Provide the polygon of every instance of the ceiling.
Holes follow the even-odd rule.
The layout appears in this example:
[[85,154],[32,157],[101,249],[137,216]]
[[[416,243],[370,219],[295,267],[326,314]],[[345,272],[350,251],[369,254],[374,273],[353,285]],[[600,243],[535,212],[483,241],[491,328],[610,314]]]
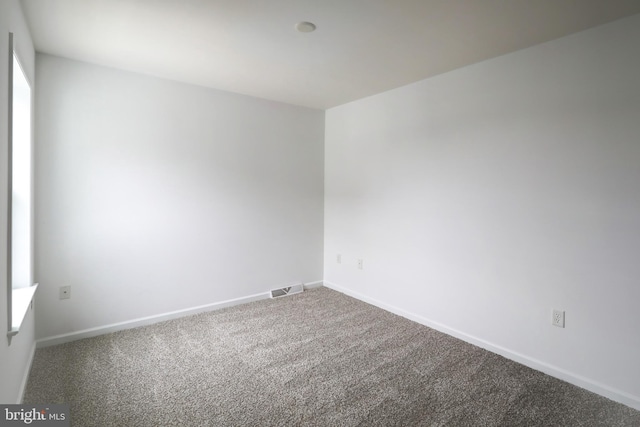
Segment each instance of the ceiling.
[[[640,0],[21,0],[37,51],[69,58],[223,90],[319,109],[329,108],[484,60],[547,41],[640,12]],[[316,32],[300,33],[293,28],[299,21],[310,21],[317,25]]]

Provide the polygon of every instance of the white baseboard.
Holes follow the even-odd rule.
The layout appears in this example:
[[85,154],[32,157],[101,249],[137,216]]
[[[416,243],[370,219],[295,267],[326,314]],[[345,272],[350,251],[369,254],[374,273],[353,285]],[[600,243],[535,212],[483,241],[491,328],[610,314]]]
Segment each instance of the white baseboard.
[[[268,292],[248,296],[205,305],[170,312],[102,326],[39,339],[36,342],[37,347],[41,348],[65,343],[81,339],[93,337],[122,330],[158,323],[164,321],[196,314],[204,312],[218,310],[224,308],[269,298],[271,296]],[[304,289],[309,289],[322,286],[322,281],[303,283]]]
[[309,289],[318,288],[323,286],[323,281],[315,281],[317,282],[312,282],[303,284],[303,286],[305,290]]
[[585,377],[576,374],[497,345],[434,321],[366,296],[330,282],[324,281],[324,286],[406,318],[467,342],[539,371],[623,404],[640,411],[640,397],[621,391]]
[[28,363],[24,373],[23,374],[23,378],[19,389],[18,396],[17,404],[23,404],[24,395],[26,388],[35,354],[36,348],[36,344],[35,340],[32,344],[31,349],[28,356]]
[[152,324],[209,311],[218,310],[224,308],[269,298],[269,293],[267,292],[244,297],[190,308],[131,320],[73,332],[40,339],[36,341],[37,347],[39,348],[57,345],[81,339],[93,337],[105,334]]

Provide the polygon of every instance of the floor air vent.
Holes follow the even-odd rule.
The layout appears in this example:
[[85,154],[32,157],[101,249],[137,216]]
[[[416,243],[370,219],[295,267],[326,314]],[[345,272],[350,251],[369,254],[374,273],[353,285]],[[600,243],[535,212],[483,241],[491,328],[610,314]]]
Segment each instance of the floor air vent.
[[271,298],[283,297],[284,296],[291,295],[303,292],[304,288],[302,283],[298,284],[285,287],[271,290],[270,293]]

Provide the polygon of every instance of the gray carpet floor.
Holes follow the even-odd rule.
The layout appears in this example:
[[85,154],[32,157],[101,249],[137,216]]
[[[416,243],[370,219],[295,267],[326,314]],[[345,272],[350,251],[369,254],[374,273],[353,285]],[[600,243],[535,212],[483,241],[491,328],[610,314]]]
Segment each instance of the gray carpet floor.
[[386,426],[640,426],[640,412],[436,331],[331,290],[322,287],[293,296],[257,302],[37,350],[25,394],[25,403],[70,403],[72,426]]

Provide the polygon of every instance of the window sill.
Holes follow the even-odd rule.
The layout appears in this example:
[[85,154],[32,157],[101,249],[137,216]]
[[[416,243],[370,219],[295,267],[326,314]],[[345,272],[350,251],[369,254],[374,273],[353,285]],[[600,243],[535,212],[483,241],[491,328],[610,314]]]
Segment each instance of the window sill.
[[16,335],[19,331],[26,314],[29,308],[38,285],[38,283],[30,287],[13,289],[12,294],[11,308],[12,310],[12,323],[11,328],[7,335],[11,336]]

